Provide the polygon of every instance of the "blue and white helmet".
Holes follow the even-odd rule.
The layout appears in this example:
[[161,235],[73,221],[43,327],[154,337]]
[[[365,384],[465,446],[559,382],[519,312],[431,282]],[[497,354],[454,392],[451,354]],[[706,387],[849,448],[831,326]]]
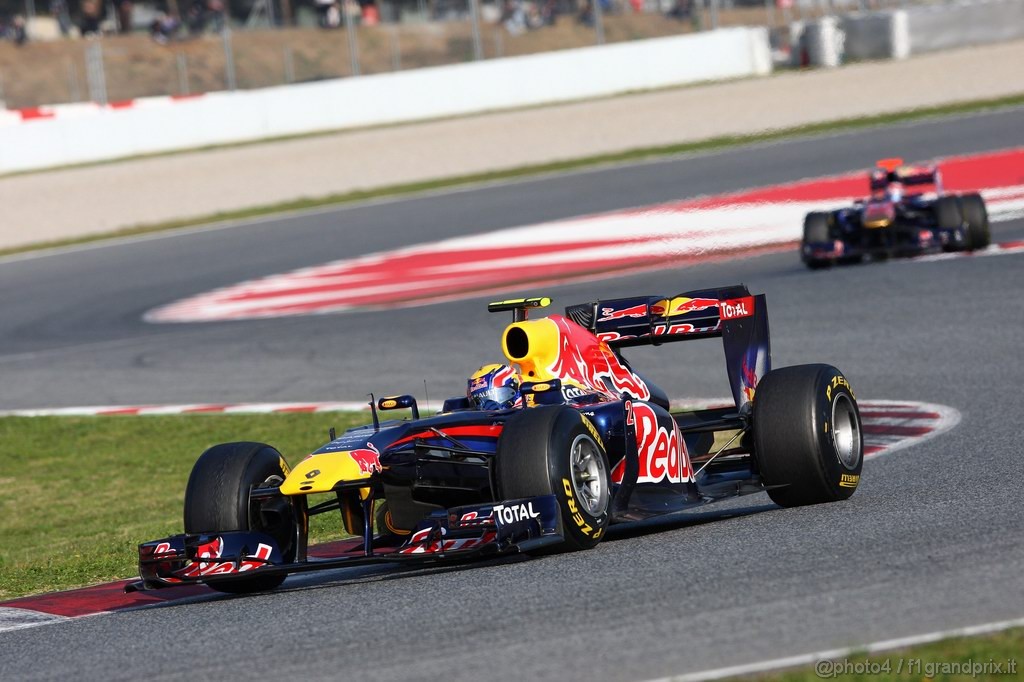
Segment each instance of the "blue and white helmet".
[[467,394],[470,404],[474,408],[484,410],[497,410],[520,406],[522,402],[519,390],[520,386],[519,376],[515,369],[507,365],[497,364],[486,364],[472,374],[468,381]]

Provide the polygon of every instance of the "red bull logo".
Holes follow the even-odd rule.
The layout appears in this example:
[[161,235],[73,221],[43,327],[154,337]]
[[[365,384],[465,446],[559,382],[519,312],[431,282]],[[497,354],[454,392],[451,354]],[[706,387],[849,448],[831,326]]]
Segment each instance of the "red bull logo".
[[555,315],[548,318],[559,327],[559,352],[555,360],[547,370],[551,375],[562,380],[618,398],[624,392],[640,401],[650,399],[650,391],[644,382],[620,362],[618,358],[605,343],[601,342],[588,331],[563,317]]
[[380,460],[380,453],[372,443],[368,443],[366,448],[361,448],[349,451],[348,454],[358,465],[361,473],[369,475],[373,473],[382,471]]
[[648,307],[645,303],[622,309],[603,307],[601,311],[602,317],[597,321],[602,322],[628,318],[642,318],[648,315]]
[[678,427],[673,420],[671,432],[658,422],[657,415],[651,406],[645,403],[634,403],[628,402],[626,406],[627,412],[627,422],[635,425],[639,464],[637,483],[655,483],[663,481],[680,482],[692,480],[692,471],[687,451]]
[[659,301],[651,306],[651,313],[667,317],[675,316],[710,309],[718,306],[720,300],[711,298],[699,298],[677,297],[670,300],[665,300]]

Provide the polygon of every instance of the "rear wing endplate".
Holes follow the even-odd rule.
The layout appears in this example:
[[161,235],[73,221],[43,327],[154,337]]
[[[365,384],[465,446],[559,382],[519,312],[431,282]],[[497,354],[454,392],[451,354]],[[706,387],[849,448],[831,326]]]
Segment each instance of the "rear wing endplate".
[[674,296],[651,296],[609,299],[566,307],[566,315],[576,323],[588,329],[614,349],[706,338],[722,337],[730,385],[738,408],[751,400],[758,380],[770,370],[770,346],[766,300],[764,294],[752,295],[743,284],[713,289],[706,289],[684,292]]

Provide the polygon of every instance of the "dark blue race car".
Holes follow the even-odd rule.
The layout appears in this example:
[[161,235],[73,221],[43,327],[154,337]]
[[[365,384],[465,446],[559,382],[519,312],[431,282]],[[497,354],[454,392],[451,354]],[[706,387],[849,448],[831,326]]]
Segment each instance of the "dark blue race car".
[[[722,499],[765,490],[779,505],[792,506],[843,500],[853,494],[860,480],[863,452],[858,404],[846,378],[835,367],[820,364],[771,369],[766,300],[741,285],[665,296],[629,297],[569,306],[564,314],[528,319],[527,311],[548,305],[549,299],[521,299],[490,304],[491,312],[513,312],[513,321],[500,335],[507,366],[486,366],[470,380],[469,394],[448,399],[439,414],[421,417],[414,397],[403,395],[371,401],[372,423],[335,435],[291,469],[277,450],[263,443],[241,442],[213,446],[198,458],[185,490],[183,534],[140,544],[140,580],[129,589],[147,589],[202,582],[224,592],[248,592],[275,588],[291,573],[372,563],[405,564],[549,549],[581,550],[596,547],[611,524],[677,512]],[[730,404],[683,411],[672,410],[665,391],[630,365],[622,353],[626,347],[721,337],[732,398]],[[327,557],[307,549],[310,516],[337,511],[347,532],[359,538]],[[379,413],[406,409],[411,417],[383,421]],[[307,496],[327,493],[328,500],[311,505]],[[501,379],[501,391],[490,391],[489,380]],[[473,402],[478,391],[497,402]]]
[[986,248],[990,242],[989,223],[984,199],[978,193],[944,194],[940,169],[936,166],[908,167],[899,158],[881,160],[869,176],[871,196],[848,207],[828,212],[811,212],[805,218],[801,252],[802,261],[812,270],[837,264],[859,263],[866,257],[881,259],[912,256],[947,251],[966,251]]

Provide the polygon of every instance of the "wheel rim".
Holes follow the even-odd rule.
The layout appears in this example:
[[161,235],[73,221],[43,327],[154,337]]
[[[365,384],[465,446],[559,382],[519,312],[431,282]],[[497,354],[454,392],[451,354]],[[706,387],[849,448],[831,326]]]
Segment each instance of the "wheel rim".
[[860,426],[856,414],[856,410],[850,397],[840,392],[834,400],[832,406],[832,438],[834,447],[842,464],[847,468],[852,470],[858,465],[861,455],[861,439]]
[[581,434],[574,439],[571,448],[571,475],[573,491],[583,510],[593,517],[601,515],[607,507],[608,493],[608,479],[606,465],[599,446],[589,435]]

